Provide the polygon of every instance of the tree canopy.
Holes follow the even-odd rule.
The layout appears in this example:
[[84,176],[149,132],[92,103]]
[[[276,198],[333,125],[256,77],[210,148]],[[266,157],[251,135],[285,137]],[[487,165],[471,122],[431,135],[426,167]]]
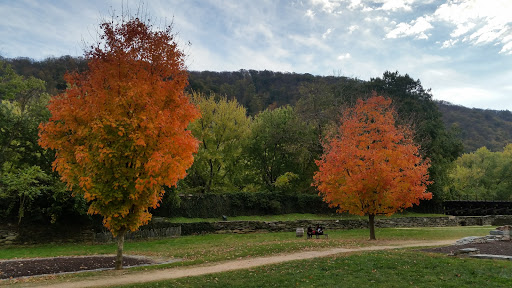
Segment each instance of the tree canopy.
[[224,96],[219,96],[215,94],[205,95],[201,93],[192,92],[192,101],[200,110],[202,117],[190,124],[189,128],[195,137],[200,141],[199,150],[195,157],[194,163],[188,172],[188,176],[181,183],[180,191],[197,191],[205,193],[226,191],[241,190],[241,181],[244,171],[244,160],[241,156],[243,144],[249,133],[251,120],[246,114],[246,109],[235,100],[229,100]]
[[485,147],[483,147],[474,152],[465,154],[460,157],[453,163],[453,167],[450,171],[449,176],[451,180],[450,184],[445,187],[447,191],[447,200],[493,200],[512,201],[512,143],[505,147],[503,151],[496,152],[492,152]]
[[432,194],[426,191],[426,186],[431,183],[428,179],[429,160],[424,160],[420,153],[420,147],[412,141],[412,131],[406,127],[395,123],[395,113],[391,105],[391,100],[375,95],[366,101],[358,100],[356,106],[346,110],[343,114],[340,126],[336,134],[328,137],[324,143],[324,153],[321,159],[316,162],[320,170],[314,174],[314,183],[317,187],[320,194],[331,207],[337,207],[340,213],[345,211],[355,215],[368,215],[370,220],[370,239],[375,239],[374,226],[374,217],[381,214],[389,215],[418,203],[420,199],[431,199]]
[[257,174],[254,180],[256,185],[264,188],[270,191],[276,190],[276,182],[279,177],[284,177],[278,184],[292,180],[295,182],[295,189],[305,192],[309,188],[312,175],[314,168],[314,162],[315,156],[312,152],[315,144],[317,140],[314,135],[312,127],[300,119],[294,109],[290,105],[272,110],[265,110],[256,117],[251,127],[251,132],[245,148],[245,152],[250,166]]
[[101,23],[102,34],[99,42],[91,46],[86,53],[89,69],[82,73],[72,73],[65,76],[69,88],[63,93],[52,98],[48,107],[52,115],[48,123],[40,124],[40,145],[56,151],[54,166],[69,189],[84,196],[90,204],[89,213],[102,215],[104,224],[113,234],[118,236],[118,257],[115,268],[122,268],[122,251],[124,235],[129,229],[133,231],[150,220],[149,208],[156,208],[164,192],[162,186],[173,186],[186,175],[186,171],[193,163],[193,153],[197,151],[198,142],[186,129],[190,122],[199,116],[199,112],[183,92],[188,83],[183,51],[179,50],[170,26],[163,30],[154,30],[153,26],[137,18],[123,19]]

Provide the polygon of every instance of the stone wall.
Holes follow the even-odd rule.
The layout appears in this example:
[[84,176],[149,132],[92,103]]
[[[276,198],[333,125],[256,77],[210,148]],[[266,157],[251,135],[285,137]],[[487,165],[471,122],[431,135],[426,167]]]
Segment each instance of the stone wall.
[[[158,238],[165,238],[176,237],[181,236],[181,226],[172,226],[174,227],[158,228],[143,229],[133,232],[127,233],[125,236],[125,240],[136,240]],[[112,235],[109,231],[104,231],[99,233],[95,233],[92,242],[99,243],[112,242],[115,240]]]
[[16,240],[18,236],[18,233],[14,231],[8,230],[0,230],[0,246],[13,244]]
[[[364,229],[368,228],[368,220],[308,220],[286,221],[274,221],[270,222],[264,221],[230,221],[210,222],[188,223],[175,223],[181,226],[182,235],[188,235],[206,233],[216,233],[220,234],[227,233],[237,233],[239,234],[266,231],[273,232],[289,232],[296,231],[296,228],[302,228],[321,226],[326,230],[360,229]],[[381,228],[412,227],[437,227],[460,226],[504,225],[500,223],[508,223],[512,224],[512,215],[504,216],[457,216],[435,217],[383,218],[375,221],[376,227]]]
[[[297,228],[315,227],[320,224],[327,231],[331,230],[368,229],[368,220],[308,220],[286,221],[229,221],[186,223],[170,223],[162,219],[156,219],[148,225],[141,227],[140,230],[126,235],[126,240],[175,237],[185,235],[204,234],[208,233],[225,234],[229,233],[240,234],[256,232],[295,232]],[[377,228],[413,227],[437,227],[460,226],[473,226],[492,225],[497,226],[512,225],[512,215],[498,216],[461,216],[392,218],[376,219],[375,224]],[[92,230],[82,230],[71,238],[65,233],[53,235],[52,242],[59,238],[59,242],[90,242],[101,243],[113,241],[111,234],[106,231],[96,232]],[[0,246],[18,243],[35,243],[48,242],[34,233],[34,239],[27,239],[27,235],[22,237],[13,231],[1,228],[0,233]]]

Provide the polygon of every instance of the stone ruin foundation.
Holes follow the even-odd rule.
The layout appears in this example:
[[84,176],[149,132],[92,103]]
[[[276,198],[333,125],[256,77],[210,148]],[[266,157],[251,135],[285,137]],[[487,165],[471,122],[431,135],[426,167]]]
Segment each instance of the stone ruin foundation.
[[[486,243],[492,243],[498,241],[511,241],[511,235],[512,225],[504,225],[490,231],[489,235],[481,237],[472,236],[463,238],[457,241],[456,241],[455,245],[475,244]],[[499,255],[481,254],[478,248],[464,248],[454,252],[452,252],[451,256],[468,256],[472,258],[486,259],[503,260],[507,260],[512,261],[512,256]]]
[[461,245],[477,243],[487,243],[495,241],[510,241],[511,239],[511,235],[512,225],[506,225],[498,227],[494,230],[491,230],[489,234],[485,236],[481,237],[473,236],[463,238],[457,241],[456,241],[455,245]]

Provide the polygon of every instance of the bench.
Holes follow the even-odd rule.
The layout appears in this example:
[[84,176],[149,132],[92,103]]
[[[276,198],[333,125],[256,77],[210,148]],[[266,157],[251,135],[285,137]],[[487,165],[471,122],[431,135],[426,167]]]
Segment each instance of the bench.
[[320,234],[315,234],[315,235],[318,240],[320,237],[320,236],[324,236],[324,238],[328,239],[328,234],[324,233]]
[[328,239],[328,234],[324,233],[322,228],[322,232],[318,233],[317,231],[310,228],[308,228],[307,233],[307,239],[312,239],[314,235],[315,237],[316,235],[316,239],[318,239],[321,237],[319,236],[324,236],[324,238]]

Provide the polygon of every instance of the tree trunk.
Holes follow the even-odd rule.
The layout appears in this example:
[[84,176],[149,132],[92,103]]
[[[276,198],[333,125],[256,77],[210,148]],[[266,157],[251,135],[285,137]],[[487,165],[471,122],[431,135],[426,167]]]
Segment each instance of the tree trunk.
[[124,229],[120,231],[117,236],[117,242],[118,246],[117,251],[117,255],[115,265],[115,269],[117,270],[121,270],[123,267],[123,255],[124,243],[124,239],[126,232]]
[[369,217],[369,223],[370,235],[370,239],[368,240],[376,240],[375,233],[375,216],[374,214],[370,214]]
[[20,203],[18,215],[18,226],[20,226],[22,219],[24,216],[24,204],[26,197],[25,193],[20,196]]

